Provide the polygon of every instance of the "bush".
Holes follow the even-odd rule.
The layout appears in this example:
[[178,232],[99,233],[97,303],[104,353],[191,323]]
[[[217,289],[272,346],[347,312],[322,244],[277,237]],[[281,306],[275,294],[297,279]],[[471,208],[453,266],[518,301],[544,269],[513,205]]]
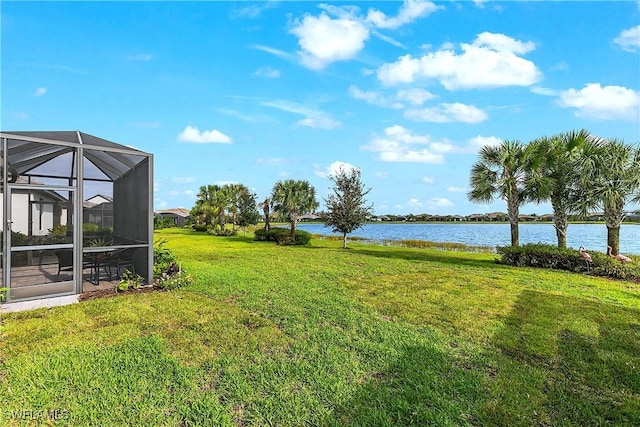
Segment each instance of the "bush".
[[254,232],[254,240],[259,241],[273,241],[280,245],[304,245],[309,243],[312,237],[311,233],[301,230],[296,230],[293,241],[291,238],[289,229],[281,228],[272,228],[269,230],[259,229]]
[[175,256],[171,252],[170,250],[164,247],[167,241],[166,239],[162,239],[154,242],[154,263],[153,268],[154,274],[154,278],[160,277],[161,275],[169,269],[172,264],[175,264],[176,260]]
[[208,228],[208,226],[206,225],[201,225],[196,224],[192,225],[193,230],[197,231],[198,232],[207,232]]
[[192,277],[179,267],[176,263],[172,263],[155,281],[155,286],[160,289],[169,290],[177,289],[194,283]]
[[215,229],[209,229],[207,232],[208,234],[216,236],[233,236],[237,235],[237,231],[229,229],[223,228],[224,229],[219,229],[213,228]]
[[640,280],[640,265],[636,262],[625,264],[600,252],[589,252],[593,261],[588,268],[579,251],[572,249],[561,249],[553,245],[537,244],[527,244],[517,247],[504,246],[496,248],[501,257],[497,262],[501,264],[523,267],[531,267],[555,269],[577,272],[589,270],[593,275],[629,280]]

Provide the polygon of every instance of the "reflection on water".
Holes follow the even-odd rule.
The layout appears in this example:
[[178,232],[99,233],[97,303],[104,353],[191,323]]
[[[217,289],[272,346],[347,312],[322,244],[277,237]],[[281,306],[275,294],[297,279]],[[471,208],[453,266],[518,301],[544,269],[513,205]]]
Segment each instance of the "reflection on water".
[[[503,223],[496,224],[450,223],[423,223],[419,224],[403,223],[375,223],[366,225],[350,234],[377,241],[411,239],[441,242],[457,242],[477,246],[504,246],[510,244],[510,229],[509,224]],[[567,246],[576,249],[583,245],[587,250],[606,252],[607,231],[604,224],[570,224],[567,233]],[[553,223],[521,223],[519,226],[520,244],[535,243],[558,244]],[[620,252],[627,254],[640,254],[640,224],[622,224],[620,232]],[[313,233],[327,235],[332,234],[331,229],[319,224],[300,223],[297,228]]]

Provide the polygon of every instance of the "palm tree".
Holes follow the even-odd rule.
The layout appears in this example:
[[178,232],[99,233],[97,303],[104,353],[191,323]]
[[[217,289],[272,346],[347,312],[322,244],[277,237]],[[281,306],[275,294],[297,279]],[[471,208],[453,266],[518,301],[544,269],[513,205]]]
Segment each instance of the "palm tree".
[[271,201],[268,196],[264,201],[259,204],[259,205],[263,210],[264,214],[265,226],[265,230],[269,231],[270,227],[270,209]]
[[534,160],[528,183],[533,187],[533,198],[537,201],[550,200],[553,210],[556,233],[559,248],[566,248],[566,235],[569,223],[568,219],[570,214],[577,212],[577,206],[582,196],[579,186],[580,182],[580,171],[578,167],[584,153],[585,143],[596,140],[587,130],[565,132],[549,137],[542,137],[535,140],[530,144]]
[[507,214],[510,225],[511,237],[511,246],[519,246],[518,214],[520,206],[530,200],[529,194],[530,190],[527,183],[527,174],[531,161],[530,150],[518,140],[506,140],[495,146],[484,146],[479,153],[479,159],[472,167],[470,178],[471,191],[467,194],[469,200],[475,203],[490,203],[497,197],[505,200],[507,204]]
[[315,195],[315,189],[308,181],[300,180],[286,180],[276,182],[272,190],[271,197],[272,204],[274,211],[288,217],[291,225],[291,238],[295,238],[295,232],[297,221],[299,216],[314,211],[318,206]]
[[205,225],[212,225],[214,221],[215,211],[214,199],[218,186],[210,185],[201,186],[198,193],[194,208],[190,211],[195,218],[202,217]]
[[581,167],[583,172],[582,183],[583,193],[582,213],[586,212],[586,209],[598,208],[603,210],[605,223],[607,228],[607,245],[612,247],[613,256],[619,254],[619,238],[620,226],[625,217],[624,210],[626,203],[640,201],[640,146],[633,146],[617,139],[595,141],[590,147],[591,155],[586,159]]
[[229,199],[228,210],[232,220],[232,228],[234,232],[235,230],[237,213],[238,213],[240,201],[243,195],[249,192],[248,188],[242,184],[227,184],[222,188],[225,188],[227,192]]

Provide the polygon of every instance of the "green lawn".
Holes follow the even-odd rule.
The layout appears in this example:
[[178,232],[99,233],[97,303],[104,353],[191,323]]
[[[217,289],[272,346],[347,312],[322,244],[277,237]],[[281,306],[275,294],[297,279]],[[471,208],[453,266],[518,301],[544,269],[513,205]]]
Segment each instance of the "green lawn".
[[338,241],[314,239],[309,247],[281,247],[240,237],[215,237],[186,230],[167,229],[158,233],[195,279],[195,285],[179,291],[146,293],[94,300],[70,306],[4,315],[0,354],[0,425],[45,424],[48,410],[60,425],[157,425],[170,426],[233,425],[363,425],[509,425],[640,425],[640,284],[574,274],[496,265],[492,254],[389,247],[353,243],[350,250],[342,250]]

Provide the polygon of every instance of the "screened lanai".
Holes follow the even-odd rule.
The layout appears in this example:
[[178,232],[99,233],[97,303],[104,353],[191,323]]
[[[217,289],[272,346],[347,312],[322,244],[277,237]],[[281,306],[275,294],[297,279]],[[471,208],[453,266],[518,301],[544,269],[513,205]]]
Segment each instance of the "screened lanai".
[[0,151],[1,171],[0,191],[3,203],[0,215],[2,240],[0,270],[0,288],[6,288],[7,303],[39,299],[77,295],[81,293],[114,285],[126,271],[142,276],[147,284],[153,279],[153,260],[152,155],[147,153],[78,131],[2,131]]

